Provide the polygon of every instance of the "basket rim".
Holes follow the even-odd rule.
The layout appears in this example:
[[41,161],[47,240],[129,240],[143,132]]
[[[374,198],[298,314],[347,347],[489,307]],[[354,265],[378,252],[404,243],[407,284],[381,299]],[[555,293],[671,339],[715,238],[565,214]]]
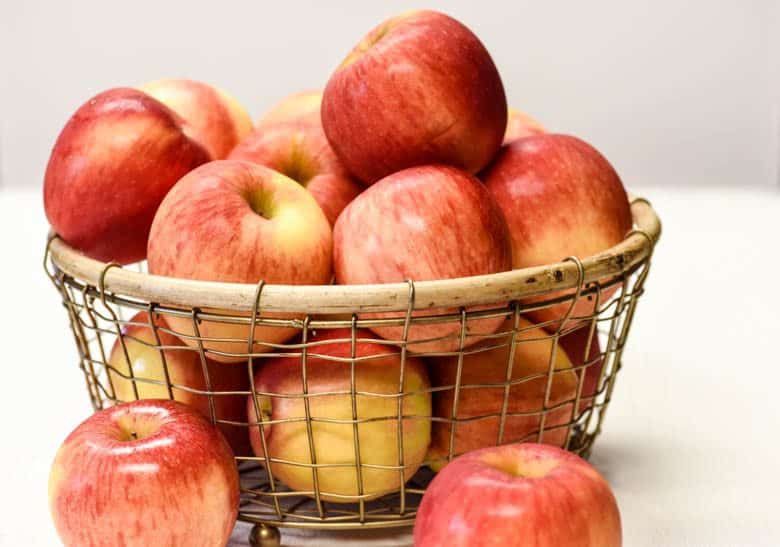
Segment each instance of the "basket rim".
[[596,255],[581,259],[570,257],[555,263],[491,274],[450,279],[365,285],[286,285],[229,283],[180,279],[127,270],[114,263],[106,263],[89,258],[71,247],[55,234],[50,234],[46,256],[61,273],[93,286],[103,293],[113,293],[152,303],[176,307],[223,310],[237,312],[252,312],[255,307],[262,311],[310,314],[349,314],[361,312],[394,312],[412,310],[457,308],[513,301],[578,287],[599,280],[623,275],[651,257],[654,246],[661,234],[661,222],[647,199],[630,195],[632,216],[635,226],[620,243]]

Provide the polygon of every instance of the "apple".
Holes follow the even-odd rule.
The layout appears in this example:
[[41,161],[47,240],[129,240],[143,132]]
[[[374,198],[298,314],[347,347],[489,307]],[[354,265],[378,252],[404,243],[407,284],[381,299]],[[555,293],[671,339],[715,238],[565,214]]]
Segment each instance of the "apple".
[[[130,374],[132,370],[139,399],[168,399],[169,395],[165,373],[167,369],[174,399],[192,407],[207,419],[211,419],[211,407],[208,396],[203,392],[249,392],[249,374],[246,364],[223,364],[206,359],[209,381],[207,385],[202,362],[198,352],[170,333],[163,317],[155,313],[154,322],[159,340],[155,336],[147,311],[141,311],[131,318],[122,329],[123,345],[118,337],[112,348],[108,362],[110,366],[110,383],[118,400],[124,402],[135,400],[136,396]],[[245,395],[225,395],[212,396],[216,419],[241,423],[245,422]],[[251,454],[246,426],[218,423],[219,428],[225,436],[236,455],[242,456]]]
[[[520,316],[515,350],[512,362],[511,380],[518,382],[510,387],[507,402],[507,414],[529,413],[530,415],[508,415],[505,420],[501,444],[522,441],[537,441],[553,349],[555,349],[550,395],[547,404],[548,412],[541,441],[548,444],[563,446],[566,440],[578,383],[578,378],[567,355],[546,332]],[[464,421],[456,424],[453,448],[454,455],[499,443],[500,416],[503,406],[507,369],[510,362],[511,333],[514,325],[513,319],[509,319],[498,329],[504,336],[482,340],[463,356],[457,412],[456,418]],[[458,363],[458,355],[429,359],[429,371],[433,388],[452,386],[446,390],[437,390],[434,394],[434,417],[452,419]],[[449,423],[437,421],[433,424],[431,445],[429,453],[430,467],[438,471],[445,465],[449,450],[451,427]],[[497,387],[470,387],[493,384]]]
[[[354,364],[354,390],[378,395],[357,394],[355,411],[358,420],[357,435],[359,445],[364,499],[370,499],[401,488],[400,470],[370,466],[400,466],[399,451],[398,397],[389,395],[398,394],[401,370],[401,354],[396,348],[379,342],[370,332],[362,329],[355,331],[354,355],[350,329],[320,330],[307,341],[315,345],[308,348],[306,369],[311,431],[317,465],[326,465],[317,470],[318,486],[324,500],[339,502],[357,501],[358,481],[352,399],[350,395],[352,354],[359,359]],[[249,424],[265,422],[264,431],[268,453],[271,458],[280,458],[293,463],[271,463],[273,475],[293,490],[313,493],[314,489],[312,468],[303,466],[311,463],[303,393],[302,358],[270,358],[259,367],[254,386],[258,392],[288,396],[261,395],[254,402],[250,396],[246,406]],[[404,416],[402,429],[404,481],[412,477],[424,460],[430,439],[431,407],[430,385],[424,364],[417,358],[407,356],[404,367],[403,383],[402,412]],[[261,458],[265,454],[259,427],[250,427],[250,439],[256,455]]]
[[174,401],[145,400],[122,404],[97,412],[78,426],[66,439],[57,452],[49,477],[49,505],[57,532],[65,545],[103,547],[122,546],[180,545],[208,547],[226,544],[236,521],[239,503],[239,478],[232,451],[218,429],[189,407]]
[[304,121],[312,121],[320,124],[320,111],[322,99],[322,90],[307,90],[287,96],[265,113],[258,123],[258,125],[275,124],[281,122]]
[[445,14],[426,10],[403,13],[380,24],[361,40],[328,80],[322,99],[322,121],[328,139],[351,173],[368,184],[408,167],[436,163],[452,164],[475,174],[487,165],[501,146],[507,120],[507,104],[502,81],[490,55],[478,38],[464,25]]
[[212,159],[224,159],[238,142],[248,135],[252,128],[252,122],[248,113],[232,96],[220,89],[199,81],[184,79],[163,79],[150,82],[140,86],[140,89],[166,105],[187,121],[191,130],[190,134],[208,150]]
[[81,106],[66,124],[53,147],[44,177],[44,206],[49,223],[64,241],[92,258],[126,264],[145,259],[149,231],[155,211],[168,191],[181,176],[210,159],[207,151],[189,136],[189,131],[183,120],[160,102],[140,91],[128,88],[115,88],[100,93]]
[[[271,284],[328,284],[331,280],[332,233],[328,220],[311,194],[291,179],[264,166],[237,160],[219,160],[202,166],[183,177],[164,199],[154,220],[149,238],[148,263],[150,273],[177,278],[255,284],[262,280]],[[251,325],[215,320],[203,320],[198,327],[203,343],[209,357],[220,362],[245,361]],[[299,332],[295,327],[260,326],[255,329],[254,353],[272,350],[268,344],[283,342]],[[166,322],[191,346],[199,346],[192,318],[169,315]]]
[[545,128],[537,121],[527,114],[513,108],[508,108],[508,120],[503,142],[505,144],[524,137],[546,133]]
[[549,445],[522,443],[482,449],[464,455],[455,460],[436,476],[426,490],[417,513],[414,531],[414,547],[480,547],[484,546],[575,547],[620,547],[622,543],[621,519],[616,500],[607,482],[595,469],[579,456]]
[[[599,386],[604,366],[604,358],[601,352],[598,336],[595,331],[591,339],[590,333],[591,325],[586,325],[560,336],[559,343],[577,370],[582,382],[581,395],[581,401],[579,407],[580,412],[594,405],[594,399],[599,392]],[[588,347],[589,339],[591,345]]]
[[[334,271],[338,284],[367,284],[454,278],[505,271],[511,267],[511,252],[508,230],[500,210],[479,180],[463,171],[450,166],[435,165],[410,168],[391,175],[371,186],[348,205],[339,218],[334,229]],[[411,326],[408,335],[409,351],[422,352],[451,351],[458,348],[460,341],[460,321]],[[482,335],[494,332],[503,321],[503,317],[471,319],[467,324],[466,344],[474,344]],[[403,328],[399,326],[382,326],[371,329],[385,339],[401,340]],[[362,317],[403,317],[405,312],[382,314],[363,314]],[[439,313],[454,312],[458,310],[433,310]],[[432,313],[417,311],[415,317]]]
[[[542,134],[517,140],[504,147],[497,159],[483,175],[483,180],[504,213],[511,233],[513,265],[515,269],[558,262],[569,256],[584,258],[601,253],[623,240],[632,226],[630,204],[621,180],[612,166],[595,148],[575,137],[556,134]],[[558,329],[570,306],[569,301],[527,313],[530,318],[552,330]],[[594,314],[595,299],[582,297],[572,311],[571,321]],[[574,292],[569,291],[524,300],[524,305]],[[602,291],[601,304],[612,293],[614,289]]]
[[262,124],[232,151],[229,158],[254,162],[271,168],[289,177],[304,187],[312,194],[332,226],[345,206],[358,195],[362,188],[353,179],[331,148],[321,126],[318,117],[294,121]]

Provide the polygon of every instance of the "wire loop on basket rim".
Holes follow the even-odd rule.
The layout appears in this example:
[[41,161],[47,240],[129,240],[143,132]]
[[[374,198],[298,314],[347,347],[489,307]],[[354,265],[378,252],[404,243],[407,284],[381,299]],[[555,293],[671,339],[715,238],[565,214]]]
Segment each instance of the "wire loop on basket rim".
[[108,271],[112,268],[121,268],[121,265],[115,262],[106,263],[100,274],[98,282],[97,288],[99,292],[101,301],[105,307],[107,306],[106,301],[105,278]]

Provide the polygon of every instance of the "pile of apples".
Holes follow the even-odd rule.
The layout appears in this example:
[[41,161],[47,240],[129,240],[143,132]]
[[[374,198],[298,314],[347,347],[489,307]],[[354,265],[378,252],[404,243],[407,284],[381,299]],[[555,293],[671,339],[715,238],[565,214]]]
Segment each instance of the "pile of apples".
[[[488,274],[597,254],[620,242],[632,226],[629,200],[618,174],[596,149],[576,137],[550,133],[523,113],[508,108],[501,78],[486,48],[466,26],[441,12],[417,11],[390,18],[367,34],[334,72],[323,91],[300,92],[285,99],[254,125],[245,110],[223,90],[191,80],[161,80],[135,88],[115,88],[96,95],[76,111],[58,137],[45,174],[44,205],[53,230],[67,243],[96,260],[126,264],[146,259],[151,274],[194,280],[301,285],[365,284],[442,279]],[[454,385],[460,344],[472,349],[463,359],[461,384],[503,384],[510,350],[488,335],[520,328],[511,379],[539,376],[511,387],[508,413],[538,411],[544,400],[551,351],[556,351],[544,444],[562,446],[579,382],[585,406],[595,393],[601,372],[600,351],[586,327],[571,330],[556,343],[549,334],[560,328],[568,303],[529,312],[516,325],[512,318],[469,318],[462,341],[460,321],[410,326],[400,408],[397,397],[402,360],[399,346],[383,342],[402,340],[402,327],[386,326],[358,330],[356,345],[348,328],[306,334],[317,353],[306,360],[308,393],[363,391],[354,407],[349,395],[314,396],[304,410],[303,388],[299,358],[257,358],[254,380],[256,390],[267,395],[246,398],[229,393],[250,391],[245,358],[249,326],[206,319],[195,328],[190,317],[139,314],[130,320],[108,359],[117,400],[130,401],[94,415],[72,433],[56,457],[49,494],[55,522],[65,544],[224,545],[237,514],[238,485],[233,456],[271,456],[273,476],[294,490],[314,495],[311,464],[308,426],[317,456],[317,487],[327,502],[374,498],[398,489],[425,462],[440,473],[423,501],[417,535],[419,545],[459,545],[448,534],[459,505],[472,524],[458,526],[463,545],[480,545],[480,531],[494,539],[498,527],[485,512],[497,499],[522,516],[506,544],[519,545],[533,533],[538,545],[620,545],[620,525],[614,498],[602,478],[581,460],[552,446],[530,444],[496,448],[504,388],[462,389],[456,417],[493,416],[460,424],[454,435],[454,453],[471,452],[446,467],[451,433],[445,419],[453,417],[453,390],[433,388]],[[302,335],[292,327],[263,326],[256,328],[254,352],[262,353]],[[541,419],[535,415],[506,418],[504,441],[533,440]],[[446,494],[468,487],[470,475],[523,488],[464,494],[456,500]],[[204,339],[211,390],[227,394],[213,397],[218,429],[202,418],[213,416],[200,357],[198,335]],[[576,305],[573,316],[593,314],[593,301]],[[404,449],[403,478],[397,469],[399,436]],[[360,442],[362,473],[355,470],[355,440]],[[356,415],[362,421],[356,435],[350,422]],[[169,402],[168,379],[178,402]],[[305,424],[306,411],[319,420]],[[130,376],[158,382],[131,382]],[[353,379],[349,361],[357,357]]]

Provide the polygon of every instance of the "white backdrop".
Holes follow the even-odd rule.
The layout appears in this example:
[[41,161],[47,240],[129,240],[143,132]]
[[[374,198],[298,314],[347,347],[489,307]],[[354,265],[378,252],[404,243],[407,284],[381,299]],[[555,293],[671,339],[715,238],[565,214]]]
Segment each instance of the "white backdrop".
[[[611,159],[628,185],[715,185],[758,186],[777,185],[780,40],[773,35],[780,32],[778,0],[606,0],[589,2],[516,0],[503,2],[454,0],[426,5],[450,12],[475,30],[492,52],[504,79],[511,105],[528,111],[554,130],[576,134],[593,143]],[[162,77],[190,77],[214,83],[232,92],[255,115],[291,91],[321,86],[348,50],[369,28],[391,14],[421,5],[417,2],[311,1],[198,2],[185,0],[114,2],[103,1],[59,2],[0,0],[0,186],[39,186],[50,148],[70,113],[93,94],[112,86],[131,85]]]

